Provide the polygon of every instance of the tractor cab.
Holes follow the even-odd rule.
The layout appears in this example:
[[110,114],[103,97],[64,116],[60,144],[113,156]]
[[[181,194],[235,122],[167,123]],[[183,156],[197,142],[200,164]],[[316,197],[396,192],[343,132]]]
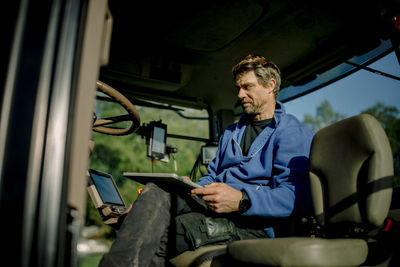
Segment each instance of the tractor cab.
[[[398,0],[371,1],[337,1],[333,2],[260,0],[183,2],[179,1],[49,0],[39,4],[32,0],[16,0],[5,4],[0,80],[1,87],[0,154],[0,205],[5,244],[2,254],[11,260],[13,266],[96,266],[102,254],[106,252],[116,233],[101,215],[106,206],[108,219],[120,216],[135,200],[145,184],[123,173],[173,174],[170,179],[187,175],[194,183],[207,172],[207,165],[214,158],[220,137],[227,126],[238,121],[242,113],[231,71],[233,65],[250,53],[262,55],[277,63],[283,76],[277,100],[293,115],[316,132],[310,164],[314,214],[307,222],[313,230],[282,238],[236,242],[224,247],[210,247],[170,260],[176,266],[209,265],[284,266],[397,266],[399,262],[399,205],[400,53],[400,4]],[[102,199],[102,188],[112,188],[111,199]]]

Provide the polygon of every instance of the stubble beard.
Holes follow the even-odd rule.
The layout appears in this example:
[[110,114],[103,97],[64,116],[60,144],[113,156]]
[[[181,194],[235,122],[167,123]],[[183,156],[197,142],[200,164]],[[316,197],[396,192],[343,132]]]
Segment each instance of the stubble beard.
[[257,105],[253,104],[255,103],[250,103],[250,105],[244,106],[242,104],[242,108],[244,112],[245,113],[251,116],[253,116],[259,114],[261,111],[261,106]]

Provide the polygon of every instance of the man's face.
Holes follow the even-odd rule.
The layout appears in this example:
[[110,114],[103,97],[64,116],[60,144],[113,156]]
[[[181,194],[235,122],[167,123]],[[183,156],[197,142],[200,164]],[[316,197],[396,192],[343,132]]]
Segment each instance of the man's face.
[[255,116],[259,115],[263,117],[257,119],[264,119],[265,115],[270,115],[272,107],[272,115],[275,104],[275,99],[273,91],[275,84],[275,80],[271,79],[265,86],[261,84],[258,80],[254,72],[255,71],[249,71],[242,74],[237,77],[236,84],[238,91],[238,97],[240,101],[243,108],[244,112],[250,115]]

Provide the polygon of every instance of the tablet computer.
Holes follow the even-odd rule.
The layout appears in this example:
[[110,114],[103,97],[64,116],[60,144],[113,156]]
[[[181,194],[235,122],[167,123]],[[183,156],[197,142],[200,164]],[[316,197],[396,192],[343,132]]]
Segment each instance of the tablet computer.
[[129,172],[123,172],[123,176],[138,182],[142,184],[147,184],[145,183],[152,182],[158,184],[162,184],[171,186],[175,188],[180,188],[190,190],[196,188],[201,188],[202,186],[186,179],[174,173],[151,173]]
[[[89,169],[89,184],[88,191],[91,198],[93,202],[95,207],[102,209],[109,207],[110,212],[116,215],[120,214],[127,209],[123,199],[113,178],[110,174],[91,169]],[[112,215],[111,213],[106,215]]]

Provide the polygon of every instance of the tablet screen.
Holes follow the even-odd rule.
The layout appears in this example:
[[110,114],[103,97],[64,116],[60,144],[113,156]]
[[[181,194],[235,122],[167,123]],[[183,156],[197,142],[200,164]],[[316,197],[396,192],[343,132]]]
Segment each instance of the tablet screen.
[[118,205],[124,205],[124,204],[116,188],[116,186],[113,182],[111,177],[105,176],[95,173],[91,172],[90,174],[93,182],[96,187],[99,194],[102,199],[103,202],[106,203]]

